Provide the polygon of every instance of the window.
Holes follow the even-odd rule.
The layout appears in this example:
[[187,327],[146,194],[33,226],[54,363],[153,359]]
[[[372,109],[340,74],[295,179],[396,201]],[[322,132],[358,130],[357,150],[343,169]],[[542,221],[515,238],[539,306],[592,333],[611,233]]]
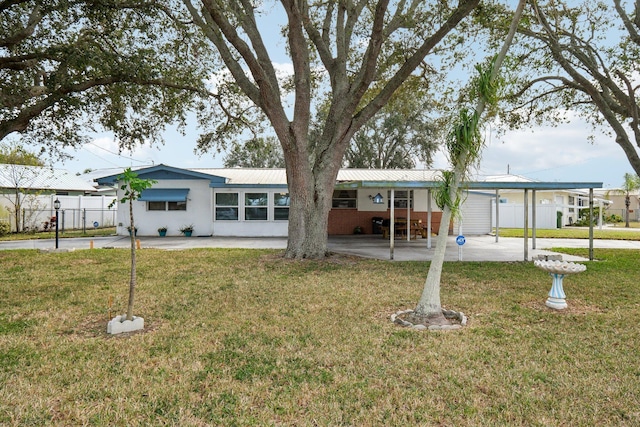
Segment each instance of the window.
[[332,204],[332,208],[357,208],[357,190],[335,190],[333,194]]
[[147,211],[187,211],[187,196],[189,192],[189,188],[151,188],[143,190],[139,199],[139,200],[147,202]]
[[268,193],[245,193],[245,220],[267,220],[267,215]]
[[[413,209],[413,191],[409,191],[401,190],[400,191],[396,190],[394,193],[394,204],[395,208],[402,208],[406,209],[409,205]],[[391,191],[388,191],[388,206],[390,209],[391,203]]]
[[166,202],[147,202],[147,210],[150,211],[162,211],[166,210]]
[[215,220],[238,220],[238,193],[216,193],[215,198]]
[[147,204],[147,210],[150,211],[186,211],[187,204],[186,201],[182,202],[175,202],[153,201],[148,201]]
[[289,211],[290,201],[289,193],[274,193],[274,206],[273,219],[277,221],[283,221],[288,220],[289,215]]
[[571,212],[575,212],[575,208],[573,207],[575,204],[575,200],[574,196],[568,196],[568,203],[570,207],[569,207],[568,211]]
[[185,202],[167,202],[169,211],[185,211],[186,209],[187,203]]

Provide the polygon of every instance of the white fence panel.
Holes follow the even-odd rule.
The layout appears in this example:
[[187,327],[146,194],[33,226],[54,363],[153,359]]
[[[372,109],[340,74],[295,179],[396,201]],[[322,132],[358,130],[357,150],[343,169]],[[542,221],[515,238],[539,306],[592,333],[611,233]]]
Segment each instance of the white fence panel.
[[[524,228],[524,204],[508,203],[499,203],[499,226],[502,228]],[[555,204],[536,204],[536,228],[543,229],[557,229],[557,213],[558,209]],[[491,208],[492,214],[492,227],[496,227],[495,208],[495,200],[492,200]],[[528,205],[528,218],[529,228],[533,227],[532,218],[532,204]]]

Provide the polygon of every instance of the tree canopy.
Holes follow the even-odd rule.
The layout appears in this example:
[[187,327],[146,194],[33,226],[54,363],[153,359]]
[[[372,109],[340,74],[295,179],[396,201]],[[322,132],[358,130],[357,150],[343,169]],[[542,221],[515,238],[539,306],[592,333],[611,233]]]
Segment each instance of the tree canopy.
[[419,82],[414,81],[409,84],[405,84],[387,104],[355,133],[345,153],[343,163],[345,167],[352,168],[405,169],[415,168],[419,161],[425,168],[432,165],[434,153],[438,150],[442,122],[431,115],[435,104]]
[[529,126],[533,122],[545,120],[556,121],[564,117],[563,111],[574,111],[597,127],[609,132],[622,149],[636,173],[640,173],[640,112],[637,99],[638,91],[637,77],[640,70],[640,4],[636,2],[623,2],[619,0],[608,2],[585,0],[578,2],[558,0],[547,1],[531,0],[528,12],[519,29],[521,35],[516,54],[512,55],[510,66],[512,72],[508,81],[512,81],[511,106],[503,116],[511,127]]
[[267,136],[268,137],[257,137],[245,142],[244,144],[236,143],[231,146],[226,155],[224,161],[225,167],[267,168],[285,168],[284,159],[280,145],[276,138]]
[[160,2],[123,2],[116,0],[47,0],[14,0],[0,2],[0,93],[0,141],[15,131],[28,138],[31,144],[40,144],[54,150],[62,146],[77,146],[84,142],[86,134],[98,128],[113,132],[122,149],[138,144],[159,141],[161,132],[168,122],[185,120],[185,106],[191,102],[191,94],[202,89],[203,74],[199,65],[198,51],[204,49],[181,21],[172,17]]
[[12,144],[0,143],[0,164],[28,165],[31,166],[45,166],[44,162],[40,157],[40,155],[29,151],[27,148],[19,144]]

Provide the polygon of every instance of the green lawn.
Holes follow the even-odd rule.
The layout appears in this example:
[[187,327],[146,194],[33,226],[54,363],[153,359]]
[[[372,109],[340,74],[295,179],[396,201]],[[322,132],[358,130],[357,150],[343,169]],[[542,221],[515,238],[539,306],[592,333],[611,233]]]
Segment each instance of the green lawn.
[[181,251],[139,250],[136,314],[145,317],[146,331],[113,337],[105,334],[110,297],[120,312],[126,308],[129,260],[127,250],[104,249],[57,253],[0,250],[0,426],[50,425],[143,426],[149,425],[214,426],[543,426],[640,425],[640,331],[635,321],[640,314],[640,252],[599,250],[586,272],[565,279],[569,310],[555,313],[544,305],[552,278],[529,263],[444,263],[442,299],[445,306],[468,314],[470,324],[459,332],[414,332],[390,323],[390,313],[414,306],[419,297],[429,264],[422,262],[402,263],[339,257],[324,262],[283,260],[278,251],[207,249]]
[[[561,229],[536,229],[536,237],[543,238],[564,238],[585,239],[589,239],[589,230],[586,228],[566,227]],[[595,227],[593,233],[595,239],[628,240],[640,240],[640,229],[625,229],[619,227],[615,229],[607,228],[600,230]],[[524,237],[524,230],[515,228],[500,228],[499,235],[503,237]],[[530,228],[528,232],[529,237],[533,236]],[[493,231],[495,234],[495,227]]]
[[[107,236],[113,235],[117,232],[115,227],[105,227],[101,228],[87,228],[85,231],[81,230],[59,230],[58,237],[61,238],[86,237]],[[0,237],[0,241],[13,240],[49,239],[55,239],[55,229],[51,231],[41,231],[33,233],[11,233]]]

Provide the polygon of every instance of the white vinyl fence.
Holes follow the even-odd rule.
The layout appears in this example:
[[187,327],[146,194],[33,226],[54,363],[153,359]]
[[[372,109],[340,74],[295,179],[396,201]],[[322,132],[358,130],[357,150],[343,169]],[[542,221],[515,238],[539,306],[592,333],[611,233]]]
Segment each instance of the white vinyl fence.
[[[39,196],[25,195],[20,216],[20,230],[42,231],[54,227],[56,214],[53,203],[57,199],[61,202],[58,226],[60,230],[80,229],[85,230],[89,229],[115,226],[116,221],[117,205],[110,209],[109,205],[113,200],[113,196],[69,196],[43,195]],[[2,219],[11,222],[11,229],[15,231],[15,215],[8,215],[7,209],[3,209]],[[0,200],[0,204],[7,206],[7,200]]]
[[[515,203],[499,203],[499,226],[502,228],[524,228],[524,205]],[[536,228],[545,229],[557,229],[557,213],[558,209],[555,204],[536,204]],[[492,227],[496,227],[495,208],[495,200],[492,200],[491,207]],[[532,227],[532,204],[528,205],[528,217],[529,227]]]

